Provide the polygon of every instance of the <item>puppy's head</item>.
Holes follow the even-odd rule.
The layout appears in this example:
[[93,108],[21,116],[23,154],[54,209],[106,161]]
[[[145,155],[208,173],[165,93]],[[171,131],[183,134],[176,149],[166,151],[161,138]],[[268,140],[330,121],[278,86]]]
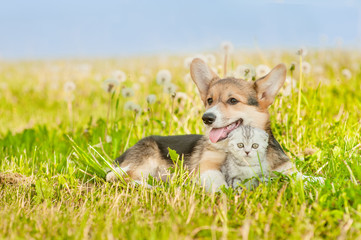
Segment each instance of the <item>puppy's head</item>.
[[206,133],[212,143],[217,143],[227,138],[229,133],[241,124],[250,125],[265,130],[269,122],[269,117],[268,108],[273,102],[277,94],[284,83],[286,76],[286,68],[284,64],[277,65],[270,73],[254,82],[250,82],[242,79],[230,78],[220,79],[201,59],[195,58],[191,64],[191,75],[198,88],[202,100],[206,108],[205,114],[201,117],[206,125]]

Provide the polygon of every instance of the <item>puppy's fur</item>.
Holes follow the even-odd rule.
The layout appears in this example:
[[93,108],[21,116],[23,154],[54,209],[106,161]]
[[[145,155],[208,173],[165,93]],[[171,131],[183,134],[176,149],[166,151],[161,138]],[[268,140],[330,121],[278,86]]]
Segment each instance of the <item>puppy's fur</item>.
[[[150,175],[163,180],[167,177],[167,168],[171,167],[173,163],[168,155],[168,147],[184,155],[184,164],[190,171],[199,172],[201,184],[209,191],[215,191],[223,185],[228,186],[220,169],[226,158],[225,146],[229,128],[243,124],[262,129],[268,133],[269,137],[267,152],[267,160],[271,171],[285,171],[292,168],[291,162],[271,132],[268,108],[273,102],[284,82],[286,77],[286,67],[282,64],[278,65],[267,75],[254,82],[233,78],[219,78],[201,59],[194,59],[191,64],[191,75],[198,88],[202,100],[206,109],[203,119],[206,124],[205,135],[157,136],[146,137],[122,154],[115,162],[120,173],[126,172],[133,180],[140,181]],[[221,138],[211,137],[214,142],[210,141],[210,134],[214,134],[217,129],[223,131]],[[107,176],[107,181],[113,181],[117,178],[112,171]]]

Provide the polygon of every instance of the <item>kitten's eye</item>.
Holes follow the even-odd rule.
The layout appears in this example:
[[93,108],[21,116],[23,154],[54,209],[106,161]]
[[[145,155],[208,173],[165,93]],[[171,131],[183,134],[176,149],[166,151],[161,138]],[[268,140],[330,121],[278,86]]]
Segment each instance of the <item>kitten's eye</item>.
[[228,104],[234,105],[238,103],[239,101],[237,99],[233,98],[229,98],[227,101]]
[[213,99],[212,98],[208,98],[207,101],[210,106],[213,102]]
[[243,148],[244,146],[244,144],[243,143],[239,143],[237,144],[238,148]]
[[259,144],[255,143],[253,145],[252,143],[252,148],[257,149],[259,146]]

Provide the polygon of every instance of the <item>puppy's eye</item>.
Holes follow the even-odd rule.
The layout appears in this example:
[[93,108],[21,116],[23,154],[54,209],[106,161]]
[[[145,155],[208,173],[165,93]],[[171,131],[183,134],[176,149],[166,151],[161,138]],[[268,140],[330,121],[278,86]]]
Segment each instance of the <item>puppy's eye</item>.
[[229,98],[227,101],[228,104],[234,105],[238,103],[239,101],[237,99],[233,98]]
[[238,148],[243,148],[244,146],[244,144],[243,143],[239,143],[237,144]]
[[210,106],[213,102],[213,99],[212,98],[208,98],[207,101]]
[[253,145],[252,143],[252,148],[257,149],[259,146],[259,144],[255,143]]

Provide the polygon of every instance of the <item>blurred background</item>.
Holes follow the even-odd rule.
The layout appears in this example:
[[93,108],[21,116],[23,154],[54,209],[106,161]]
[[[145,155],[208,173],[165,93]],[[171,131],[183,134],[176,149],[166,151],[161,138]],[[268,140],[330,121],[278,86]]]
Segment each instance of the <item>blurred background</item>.
[[13,0],[11,1],[2,1],[0,9],[0,59],[45,59],[91,57],[117,57],[162,54],[184,54],[197,51],[211,51],[219,48],[219,44],[224,40],[231,41],[236,48],[253,50],[259,48],[263,50],[276,48],[291,49],[303,46],[310,48],[345,48],[352,49],[361,47],[361,1],[351,0],[336,1],[332,0],[277,0],[243,1],[229,0],[225,1],[187,0],[178,1],[160,0],[155,1],[139,0],[135,1],[125,0],[121,1],[111,0],[100,1],[84,0],[73,0],[53,1],[39,0],[27,1]]

